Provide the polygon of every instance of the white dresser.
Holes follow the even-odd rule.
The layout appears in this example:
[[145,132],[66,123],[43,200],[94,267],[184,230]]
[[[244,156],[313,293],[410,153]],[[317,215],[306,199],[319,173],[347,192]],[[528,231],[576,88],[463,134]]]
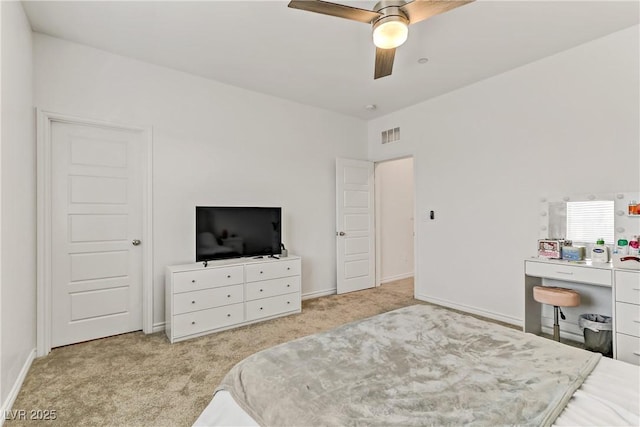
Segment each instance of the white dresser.
[[640,365],[640,271],[622,270],[615,270],[615,318],[614,316],[615,328],[616,358],[633,364]]
[[242,259],[210,261],[206,267],[201,263],[172,266],[167,267],[165,279],[166,334],[171,343],[256,322],[301,312],[301,257],[291,256],[285,258]]

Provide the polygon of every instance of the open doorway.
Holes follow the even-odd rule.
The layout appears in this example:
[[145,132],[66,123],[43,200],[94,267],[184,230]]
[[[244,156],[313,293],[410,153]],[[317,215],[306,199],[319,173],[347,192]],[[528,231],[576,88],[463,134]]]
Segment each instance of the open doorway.
[[413,281],[414,273],[414,249],[415,243],[414,215],[415,211],[414,206],[414,161],[413,157],[408,157],[375,163],[375,202],[376,256],[376,286],[387,283],[404,282],[408,280]]

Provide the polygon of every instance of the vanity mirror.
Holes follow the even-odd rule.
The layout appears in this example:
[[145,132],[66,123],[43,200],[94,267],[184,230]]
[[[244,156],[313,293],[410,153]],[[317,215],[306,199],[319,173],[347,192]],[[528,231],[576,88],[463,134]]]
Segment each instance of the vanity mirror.
[[640,199],[640,193],[635,193],[617,193],[570,195],[555,197],[544,197],[540,199],[541,204],[539,237],[542,239],[547,238],[561,238],[572,240],[574,245],[586,246],[587,253],[598,238],[604,239],[606,244],[612,247],[619,238],[629,238],[635,235],[640,235],[640,218],[636,215],[629,215],[628,206]]

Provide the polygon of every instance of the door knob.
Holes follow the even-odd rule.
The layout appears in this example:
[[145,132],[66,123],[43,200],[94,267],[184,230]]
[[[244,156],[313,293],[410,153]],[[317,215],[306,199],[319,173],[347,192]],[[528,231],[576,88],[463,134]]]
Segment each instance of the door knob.
[[339,232],[335,234],[339,235],[337,236],[345,236],[346,233],[342,231]]
[[134,239],[132,242],[133,245],[136,246],[140,245],[141,244],[141,240],[137,239]]

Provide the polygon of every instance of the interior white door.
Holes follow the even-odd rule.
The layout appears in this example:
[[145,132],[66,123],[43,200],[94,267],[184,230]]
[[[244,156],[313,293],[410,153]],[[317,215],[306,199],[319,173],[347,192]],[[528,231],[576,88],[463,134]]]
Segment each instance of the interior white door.
[[140,239],[142,234],[142,177],[140,172],[144,146],[140,132],[77,124],[53,122],[51,126],[51,222],[52,226],[51,239],[51,346],[55,347],[142,329],[142,252]]
[[375,287],[374,191],[374,164],[368,161],[345,159],[336,159],[336,166],[337,255],[337,294]]

